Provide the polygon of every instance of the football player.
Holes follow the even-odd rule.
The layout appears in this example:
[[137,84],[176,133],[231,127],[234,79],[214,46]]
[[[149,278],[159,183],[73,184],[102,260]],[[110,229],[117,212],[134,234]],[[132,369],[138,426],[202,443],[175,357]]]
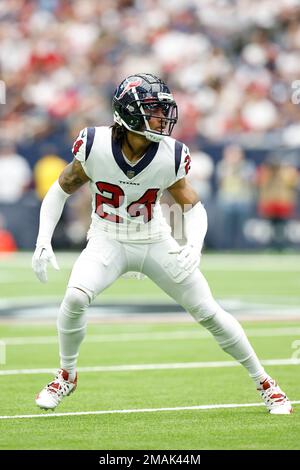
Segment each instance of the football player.
[[[58,180],[51,186],[41,205],[39,234],[32,262],[32,266],[40,282],[47,282],[47,265],[49,261],[56,270],[58,266],[51,245],[52,234],[61,215],[66,199],[84,184],[88,182],[92,195],[92,220],[88,235],[88,244],[75,262],[57,320],[60,351],[60,368],[55,378],[43,388],[36,398],[36,404],[42,409],[54,409],[62,399],[76,389],[77,381],[76,365],[80,346],[86,331],[86,309],[96,296],[127,271],[136,271],[148,276],[213,335],[220,347],[245,367],[261,395],[270,414],[289,414],[292,410],[291,403],[275,381],[265,371],[237,320],[222,309],[214,299],[204,277],[198,268],[203,244],[207,229],[207,215],[204,207],[185,177],[189,172],[191,160],[188,147],[172,138],[171,134],[178,117],[176,102],[167,85],[159,78],[151,74],[140,73],[126,78],[116,89],[112,104],[114,125],[110,127],[89,127],[81,131],[73,146],[74,160],[62,172]],[[159,200],[162,192],[167,189],[183,210],[186,244],[181,247],[171,235],[171,230],[162,215]]]

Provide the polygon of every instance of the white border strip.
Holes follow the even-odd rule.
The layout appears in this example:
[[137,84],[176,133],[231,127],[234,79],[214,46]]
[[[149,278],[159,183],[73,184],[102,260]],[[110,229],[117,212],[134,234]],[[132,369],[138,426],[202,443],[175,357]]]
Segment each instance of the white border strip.
[[[158,370],[186,369],[211,368],[236,367],[241,365],[236,361],[214,361],[210,362],[197,362],[175,363],[141,364],[123,365],[101,366],[80,367],[76,370],[80,373],[91,372],[122,372],[135,371]],[[0,376],[23,375],[28,375],[52,373],[56,373],[58,369],[50,368],[44,368],[42,369],[26,369],[4,370],[0,370]],[[292,358],[287,358],[283,359],[277,359],[263,360],[260,362],[264,365],[272,366],[283,365],[300,365],[300,359]]]
[[[114,342],[151,341],[170,340],[201,339],[212,338],[211,334],[207,331],[203,331],[199,329],[199,331],[180,330],[171,332],[157,332],[125,333],[113,334],[87,335],[85,339],[85,343],[101,343]],[[267,337],[296,336],[300,336],[300,327],[284,327],[282,328],[244,328],[248,337]],[[52,344],[57,344],[59,338],[57,336],[43,336],[21,337],[12,337],[0,338],[7,346],[10,345],[19,346],[35,344],[43,345]]]
[[[256,407],[265,406],[265,403],[249,403],[247,404],[227,404],[205,405],[193,406],[179,407],[157,408],[136,409],[122,410],[112,410],[90,411],[75,412],[57,413],[52,412],[50,413],[36,414],[22,415],[0,416],[0,419],[21,419],[40,418],[53,417],[76,416],[103,415],[108,414],[119,414],[140,413],[153,412],[174,411],[197,410],[225,409],[231,408],[237,408]],[[291,402],[293,404],[300,404],[300,400]]]

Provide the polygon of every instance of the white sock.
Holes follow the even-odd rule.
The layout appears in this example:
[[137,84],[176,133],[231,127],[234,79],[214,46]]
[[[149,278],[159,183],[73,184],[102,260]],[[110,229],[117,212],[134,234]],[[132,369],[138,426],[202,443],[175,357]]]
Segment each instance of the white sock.
[[265,371],[264,374],[256,376],[252,376],[253,379],[255,383],[257,388],[260,388],[264,381],[265,382],[267,380],[273,380]]
[[69,373],[69,380],[72,381],[76,378],[76,366],[80,345],[85,336],[86,328],[86,320],[85,311],[89,304],[89,298],[83,291],[73,288],[69,288],[62,303],[57,321],[57,325],[59,340],[60,357],[61,361],[60,363],[61,367]]

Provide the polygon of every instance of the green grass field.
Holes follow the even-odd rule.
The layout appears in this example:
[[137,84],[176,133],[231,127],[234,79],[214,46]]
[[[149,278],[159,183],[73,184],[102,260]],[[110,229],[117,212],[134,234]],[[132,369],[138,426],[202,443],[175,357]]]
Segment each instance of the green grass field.
[[[45,323],[34,323],[26,321],[0,323],[0,338],[6,342],[6,363],[0,366],[0,449],[250,449],[300,449],[300,404],[294,404],[295,413],[288,416],[273,416],[268,414],[246,372],[221,350],[204,329],[183,315],[177,320],[160,319],[149,321],[140,316],[134,321],[105,322],[89,325],[87,336],[80,353],[78,388],[74,394],[64,400],[54,413],[40,411],[35,405],[34,396],[52,377],[51,372],[40,369],[57,369],[58,348],[56,341],[55,320]],[[255,349],[262,360],[272,362],[264,367],[277,379],[292,401],[300,401],[299,368],[291,359],[300,347],[300,320],[289,317],[288,310],[295,311],[300,303],[300,257],[295,255],[280,256],[264,255],[204,255],[202,269],[210,284],[215,296],[222,301],[241,301],[255,310],[255,306],[270,312],[273,308],[284,312],[280,318],[261,321],[257,315],[243,324]],[[41,302],[62,297],[74,255],[58,255],[62,270],[58,273],[51,271],[48,285],[40,285],[30,271],[30,255],[23,255],[0,259],[0,306],[26,303],[35,296]],[[168,302],[168,297],[149,281],[136,281],[120,279],[99,297],[98,302],[145,300],[149,302]]]

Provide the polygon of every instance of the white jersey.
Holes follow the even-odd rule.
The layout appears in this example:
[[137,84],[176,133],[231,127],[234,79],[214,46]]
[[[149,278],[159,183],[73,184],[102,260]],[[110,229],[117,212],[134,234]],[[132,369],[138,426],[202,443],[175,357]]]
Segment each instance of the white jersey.
[[166,137],[159,143],[151,143],[143,157],[136,164],[131,164],[123,155],[120,144],[112,139],[112,129],[108,127],[83,128],[74,144],[73,149],[73,155],[81,164],[90,181],[90,189],[92,193],[92,221],[88,236],[99,231],[105,232],[111,237],[126,242],[152,242],[162,240],[169,237],[171,229],[162,214],[161,207],[159,201],[163,191],[185,176],[188,172],[190,167],[189,149],[183,144],[170,137]]

